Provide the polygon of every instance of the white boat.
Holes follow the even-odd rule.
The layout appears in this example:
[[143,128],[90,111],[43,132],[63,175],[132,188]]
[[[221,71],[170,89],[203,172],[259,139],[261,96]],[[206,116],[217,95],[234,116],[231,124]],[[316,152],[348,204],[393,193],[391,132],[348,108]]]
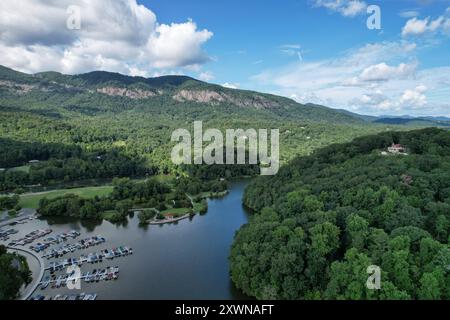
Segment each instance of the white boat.
[[50,283],[50,279],[47,277],[41,284],[41,290],[45,290],[49,285]]
[[98,271],[96,270],[94,270],[91,274],[89,278],[89,281],[87,282],[94,282],[98,274]]
[[60,288],[62,286],[63,278],[62,276],[59,276],[56,281],[55,286],[56,288]]

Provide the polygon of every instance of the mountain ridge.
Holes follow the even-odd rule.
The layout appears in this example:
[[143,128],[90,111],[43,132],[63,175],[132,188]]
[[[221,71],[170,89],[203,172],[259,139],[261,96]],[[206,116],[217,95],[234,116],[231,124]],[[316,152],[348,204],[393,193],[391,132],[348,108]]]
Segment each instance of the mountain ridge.
[[320,122],[355,123],[362,123],[361,119],[355,116],[346,114],[338,110],[326,107],[307,104],[300,104],[289,98],[248,90],[233,89],[205,82],[186,76],[171,75],[152,78],[137,77],[104,71],[96,71],[75,75],[67,75],[52,71],[30,74],[20,72],[0,65],[0,89],[5,87],[18,93],[26,94],[33,90],[47,91],[74,94],[82,92],[135,99],[157,99],[161,96],[169,97],[175,102],[182,103],[189,102],[214,105],[229,105],[241,108],[254,109],[258,111],[267,111],[283,117],[301,120],[308,120]]
[[[32,170],[31,175],[22,177],[20,172],[13,175],[14,181],[9,180],[3,185],[7,189],[24,184],[31,185],[42,182],[57,183],[69,175],[80,179],[95,177],[89,169],[75,175],[79,168],[95,165],[96,157],[109,152],[118,162],[108,169],[108,178],[126,173],[132,176],[137,174],[136,168],[125,168],[115,155],[129,159],[139,160],[146,172],[171,173],[184,173],[184,169],[177,166],[171,161],[171,154],[174,143],[171,138],[174,132],[181,128],[192,131],[194,121],[202,121],[205,128],[214,128],[224,132],[229,129],[279,129],[280,163],[284,164],[297,155],[306,155],[321,147],[331,144],[349,141],[355,137],[387,130],[388,126],[369,123],[350,115],[322,106],[300,104],[288,98],[262,93],[227,88],[182,76],[170,76],[148,79],[104,72],[96,72],[73,76],[52,72],[47,72],[30,75],[0,67],[0,147],[4,152],[0,154],[0,168],[25,167],[30,160],[40,159],[39,170]],[[66,152],[67,147],[76,148],[88,156],[93,153],[94,165]],[[56,153],[52,153],[55,145],[61,146]],[[40,149],[50,150],[42,156]],[[14,171],[8,170],[8,176]]]
[[327,119],[326,112],[332,117],[331,121],[336,121],[340,123],[364,123],[406,125],[413,124],[427,126],[450,126],[450,118],[443,116],[415,116],[405,115],[401,116],[385,115],[376,116],[360,114],[343,109],[336,109],[312,103],[301,104],[289,98],[256,91],[227,88],[216,84],[205,82],[185,75],[169,75],[154,77],[131,76],[109,71],[93,71],[81,74],[69,75],[53,71],[49,71],[30,74],[22,72],[0,65],[0,89],[5,87],[14,90],[19,93],[27,93],[35,89],[48,90],[64,88],[75,92],[87,90],[90,94],[95,92],[113,97],[123,97],[133,99],[146,99],[164,95],[171,95],[172,99],[180,103],[189,102],[218,105],[225,103],[245,108],[252,107],[257,110],[272,109],[290,109],[286,116],[299,117],[299,113],[313,114],[315,112],[321,115],[306,120],[322,121]]

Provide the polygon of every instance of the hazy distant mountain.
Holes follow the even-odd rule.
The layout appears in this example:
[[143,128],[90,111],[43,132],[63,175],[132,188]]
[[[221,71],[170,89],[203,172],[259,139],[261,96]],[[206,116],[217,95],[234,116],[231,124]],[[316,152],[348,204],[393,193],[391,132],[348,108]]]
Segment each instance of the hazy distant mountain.
[[385,124],[408,125],[412,125],[441,126],[446,126],[450,125],[450,118],[441,116],[441,117],[426,116],[422,116],[418,117],[409,115],[403,115],[399,116],[387,115],[374,116],[357,114],[346,110],[341,109],[337,111],[356,117],[368,122],[378,123]]
[[448,117],[439,116],[435,117],[431,116],[422,116],[418,117],[409,115],[393,116],[395,115],[385,115],[375,116],[363,115],[355,113],[345,110],[341,109],[340,112],[359,118],[365,121],[374,123],[383,124],[397,125],[420,126],[450,126],[450,118]]
[[359,114],[343,109],[337,109],[338,111],[354,117],[356,117],[363,120],[368,122],[372,122],[378,119],[378,117],[374,116]]
[[408,117],[405,116],[401,117],[381,117],[371,122],[376,123],[384,124],[401,125],[405,125],[426,126],[446,126],[444,127],[450,126],[450,119],[443,117]]
[[449,117],[441,116],[419,116],[403,115],[399,116],[389,115],[381,115],[375,118],[378,118],[376,119],[385,118],[389,118],[408,119],[423,119],[435,121],[450,121],[450,119]]

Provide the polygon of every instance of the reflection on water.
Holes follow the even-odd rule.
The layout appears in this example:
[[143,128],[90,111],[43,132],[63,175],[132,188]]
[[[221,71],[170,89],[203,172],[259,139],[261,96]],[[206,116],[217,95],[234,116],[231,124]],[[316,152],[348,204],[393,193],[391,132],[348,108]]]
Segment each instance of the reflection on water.
[[[209,208],[207,215],[197,216],[168,225],[148,226],[140,226],[137,217],[131,217],[126,223],[115,225],[105,221],[81,221],[64,218],[52,218],[47,221],[37,220],[19,227],[21,231],[19,235],[50,225],[55,234],[73,229],[82,232],[81,238],[100,234],[108,239],[105,244],[85,250],[75,252],[64,257],[78,257],[82,254],[120,246],[133,247],[134,255],[105,262],[102,266],[119,266],[121,271],[118,281],[89,284],[83,283],[80,291],[61,289],[40,291],[35,293],[47,295],[66,294],[75,294],[83,292],[97,292],[100,299],[236,299],[247,298],[234,288],[230,280],[228,258],[234,234],[247,220],[247,214],[242,205],[242,198],[246,182],[234,182],[229,193],[225,198],[208,200]],[[91,271],[101,265],[84,264],[82,268],[82,272]]]

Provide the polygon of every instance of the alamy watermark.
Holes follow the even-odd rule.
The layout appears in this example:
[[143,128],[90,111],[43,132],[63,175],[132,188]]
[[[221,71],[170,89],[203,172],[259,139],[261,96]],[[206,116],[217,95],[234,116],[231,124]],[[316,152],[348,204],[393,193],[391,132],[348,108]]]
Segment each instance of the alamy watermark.
[[67,8],[66,12],[68,15],[68,17],[66,21],[66,25],[67,29],[72,30],[80,30],[81,28],[81,10],[80,6],[72,5]]
[[[211,165],[215,164],[220,165],[224,164],[231,165],[236,164],[241,165],[246,164],[255,165],[260,164],[261,175],[277,175],[279,168],[279,129],[272,129],[270,132],[270,151],[268,144],[269,135],[267,129],[249,129],[245,130],[241,129],[226,129],[226,140],[224,149],[224,134],[218,129],[208,129],[203,133],[203,125],[202,121],[194,121],[194,136],[192,140],[191,133],[186,129],[178,129],[173,132],[171,138],[171,142],[178,142],[176,146],[172,149],[171,158],[173,163],[179,165],[184,164],[188,165],[193,164],[199,165],[204,164]],[[209,143],[205,148],[204,143]]]
[[71,290],[80,290],[81,288],[81,276],[82,278],[81,270],[78,266],[72,265],[67,268],[67,272],[68,276],[66,283],[68,289]]
[[381,269],[379,266],[371,265],[366,269],[367,274],[370,274],[366,282],[366,287],[370,290],[380,290],[381,288]]
[[369,5],[367,8],[367,14],[370,14],[366,22],[366,25],[369,30],[381,30],[382,26],[381,25],[381,8],[377,5]]

